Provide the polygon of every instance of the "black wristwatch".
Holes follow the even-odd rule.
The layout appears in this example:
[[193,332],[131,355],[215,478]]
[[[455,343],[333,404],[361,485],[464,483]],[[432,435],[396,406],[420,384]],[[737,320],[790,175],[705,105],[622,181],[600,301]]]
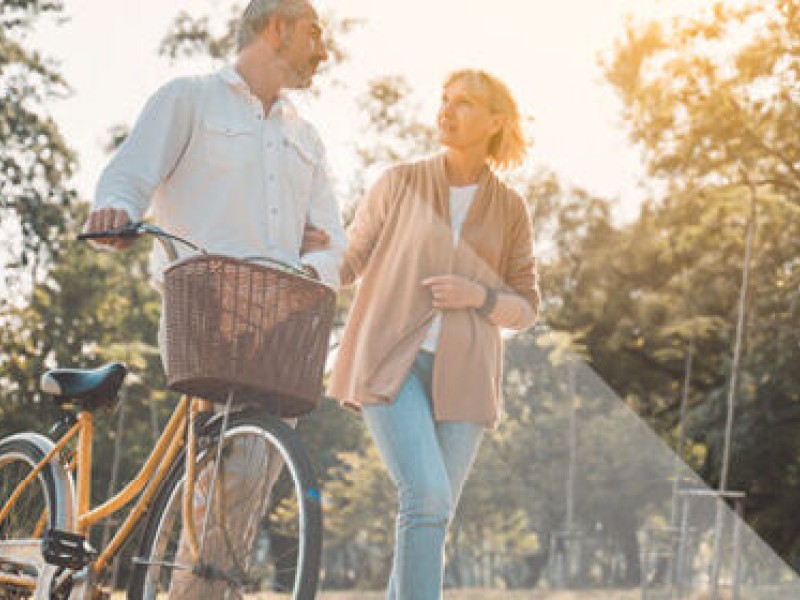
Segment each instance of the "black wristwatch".
[[485,318],[488,318],[495,306],[497,301],[497,294],[496,290],[487,286],[483,286],[486,292],[485,299],[482,305],[476,309],[476,312]]

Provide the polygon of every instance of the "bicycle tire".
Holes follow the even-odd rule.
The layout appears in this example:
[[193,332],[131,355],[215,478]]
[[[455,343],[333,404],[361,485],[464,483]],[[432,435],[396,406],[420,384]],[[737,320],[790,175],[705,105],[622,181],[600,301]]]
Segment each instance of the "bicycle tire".
[[[63,527],[64,523],[59,523],[59,511],[57,505],[56,479],[52,471],[53,467],[49,465],[42,470],[34,481],[30,483],[9,514],[0,525],[0,539],[5,541],[27,539],[40,537],[46,528],[54,529]],[[0,442],[0,507],[4,506],[17,486],[35,467],[45,456],[44,452],[32,442],[22,439],[5,439]],[[18,576],[25,575],[33,577],[37,575],[30,567],[12,562],[0,560],[0,574]],[[9,585],[0,585],[0,600],[32,597],[25,590]],[[46,523],[39,523],[46,509]]]
[[[135,561],[127,596],[132,600],[165,598],[171,593],[179,597],[208,598],[246,597],[256,590],[259,598],[291,598],[295,600],[313,600],[317,592],[322,536],[322,519],[319,488],[309,460],[295,431],[278,418],[251,410],[231,413],[224,441],[223,463],[216,489],[227,498],[216,502],[228,506],[221,519],[212,509],[203,563],[213,568],[212,574],[198,575],[168,566],[176,563],[190,567],[181,553],[182,512],[181,507],[182,490],[185,478],[185,452],[175,463],[170,474],[157,494],[143,535],[139,557]],[[198,452],[194,500],[208,492],[210,473],[218,447],[221,418],[216,418],[204,427],[200,435],[201,447]],[[253,478],[251,473],[259,471],[255,464],[248,464],[247,474],[236,473],[236,465],[247,461],[229,461],[231,453],[254,448],[247,458],[261,459],[263,446],[280,454],[284,464],[269,462],[280,474],[269,499],[263,497],[264,478]],[[296,508],[297,528],[296,548],[282,548],[282,556],[273,555],[278,543],[293,538],[279,533],[279,526],[293,525],[280,520],[288,514],[292,517],[292,507]],[[246,528],[240,523],[229,524],[231,515],[236,520],[242,510],[245,515],[250,508],[255,506],[254,518],[248,518]],[[195,523],[198,537],[203,529],[204,510]],[[239,582],[234,584],[214,573],[228,573]],[[270,548],[265,550],[265,537]]]

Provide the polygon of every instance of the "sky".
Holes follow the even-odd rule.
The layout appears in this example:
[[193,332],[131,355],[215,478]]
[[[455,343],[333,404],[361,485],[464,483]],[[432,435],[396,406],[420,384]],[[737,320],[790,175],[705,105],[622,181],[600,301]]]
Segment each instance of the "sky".
[[[564,181],[616,201],[616,213],[631,216],[644,193],[640,153],[630,145],[622,118],[622,106],[603,79],[598,59],[611,50],[628,14],[638,19],[699,11],[712,5],[710,0],[464,0],[316,0],[319,11],[341,18],[360,18],[364,23],[344,40],[351,59],[341,74],[347,86],[318,99],[300,98],[301,110],[316,124],[327,146],[332,168],[342,190],[352,167],[352,146],[362,133],[356,130],[352,116],[353,98],[364,91],[369,78],[390,74],[403,75],[411,85],[423,119],[434,119],[442,81],[448,72],[463,67],[484,68],[509,83],[524,116],[533,118],[531,163],[554,169]],[[150,93],[173,76],[206,71],[212,66],[204,61],[172,63],[156,54],[159,44],[175,15],[182,9],[197,15],[228,16],[232,3],[219,0],[66,0],[68,23],[40,26],[34,40],[45,53],[57,60],[74,93],[48,107],[79,156],[80,168],[75,183],[81,196],[89,200],[106,157],[103,148],[112,125],[132,124]],[[355,199],[341,198],[344,205]]]

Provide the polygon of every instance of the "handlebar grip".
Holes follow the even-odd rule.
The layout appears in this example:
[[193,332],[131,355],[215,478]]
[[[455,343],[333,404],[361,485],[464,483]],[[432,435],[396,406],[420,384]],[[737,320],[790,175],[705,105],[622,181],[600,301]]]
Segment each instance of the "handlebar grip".
[[190,241],[176,235],[167,232],[155,226],[142,221],[137,222],[131,222],[119,228],[97,232],[86,232],[78,235],[77,239],[82,241],[87,240],[133,238],[146,234],[155,236],[162,245],[167,256],[170,261],[174,261],[179,257],[173,241],[176,241],[189,248],[197,252],[205,254],[206,250]]
[[87,232],[79,234],[78,233],[77,240],[81,241],[101,239],[124,238],[133,238],[138,237],[141,233],[141,222],[133,222],[119,228],[98,232]]

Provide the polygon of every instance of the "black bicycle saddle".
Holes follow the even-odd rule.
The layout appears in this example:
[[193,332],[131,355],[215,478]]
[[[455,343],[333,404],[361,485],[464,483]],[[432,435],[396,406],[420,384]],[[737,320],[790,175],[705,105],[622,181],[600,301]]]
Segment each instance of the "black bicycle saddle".
[[106,405],[115,404],[119,389],[127,373],[127,366],[121,363],[114,362],[95,369],[53,369],[43,374],[40,386],[42,391],[53,395],[56,403],[60,405],[74,403],[83,409],[90,410]]

